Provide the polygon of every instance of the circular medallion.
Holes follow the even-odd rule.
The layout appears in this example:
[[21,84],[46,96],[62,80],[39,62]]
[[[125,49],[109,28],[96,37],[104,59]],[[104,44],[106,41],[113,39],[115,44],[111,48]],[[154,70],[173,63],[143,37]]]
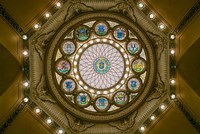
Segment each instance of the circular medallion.
[[94,44],[85,49],[80,57],[79,61],[78,62],[78,71],[80,74],[81,79],[82,77],[83,82],[91,88],[100,90],[112,88],[114,86],[121,80],[124,74],[124,70],[125,66],[124,59],[122,55],[119,50],[111,45],[103,43],[97,43],[99,44]]
[[125,39],[127,35],[127,31],[124,27],[118,26],[115,28],[114,29],[114,36],[117,40],[121,41]]
[[62,74],[60,75],[65,74],[69,72],[71,68],[70,64],[67,60],[61,59],[57,61],[56,64],[56,69],[57,73]]
[[109,107],[109,103],[107,98],[103,97],[98,97],[100,98],[97,98],[95,102],[95,106],[96,110],[102,112],[107,111]]
[[75,101],[80,107],[87,107],[89,105],[90,101],[90,97],[88,93],[87,93],[82,92],[78,94]]
[[141,81],[136,78],[133,78],[129,79],[129,80],[127,84],[128,88],[131,92],[138,92],[136,91],[140,90],[142,82],[141,84]]
[[90,31],[88,27],[83,25],[84,26],[79,26],[75,31],[75,35],[78,40],[83,41],[87,40],[88,39],[90,35]]
[[[154,78],[155,70],[155,58],[153,52],[155,52],[151,48],[151,43],[142,30],[127,20],[128,23],[122,22],[123,18],[121,18],[119,22],[116,18],[108,18],[114,14],[101,19],[92,18],[87,20],[78,21],[71,23],[70,22],[59,29],[51,43],[45,55],[47,60],[45,64],[48,82],[51,92],[63,107],[67,111],[80,118],[92,121],[102,122],[106,122],[110,120],[117,120],[134,112],[144,101],[151,89],[150,88]],[[147,38],[144,41],[143,38]]]
[[145,61],[142,59],[137,59],[135,60],[134,60],[132,64],[132,70],[133,68],[134,72],[139,73],[145,72],[144,71],[146,67]]
[[100,22],[96,24],[95,27],[95,33],[100,36],[106,35],[108,31],[108,28],[106,24],[101,22]]
[[95,60],[93,64],[94,70],[96,72],[99,74],[104,74],[109,71],[110,67],[110,65],[109,61],[105,58],[99,58]]
[[114,96],[114,101],[115,105],[120,106],[122,106],[126,104],[128,100],[127,94],[125,92],[119,91],[121,92],[117,92]]
[[136,54],[140,52],[141,48],[141,46],[138,41],[130,41],[127,46],[127,49],[130,54]]
[[64,92],[68,94],[73,92],[76,86],[75,82],[73,82],[75,81],[69,78],[67,79],[65,79],[65,80],[61,82],[61,86],[63,87],[61,87],[64,91]]
[[71,41],[65,41],[61,46],[61,51],[63,54],[70,55],[74,53],[75,52],[75,48],[76,48],[74,43]]

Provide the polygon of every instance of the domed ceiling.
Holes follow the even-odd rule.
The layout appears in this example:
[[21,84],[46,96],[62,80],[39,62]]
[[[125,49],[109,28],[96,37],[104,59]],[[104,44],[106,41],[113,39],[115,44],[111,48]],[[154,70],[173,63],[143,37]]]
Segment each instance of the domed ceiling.
[[[169,41],[167,33],[167,27],[160,23],[158,28],[141,10],[142,6],[137,3],[126,1],[72,1],[68,2],[42,26],[34,34],[29,40],[30,58],[30,72],[31,86],[28,95],[32,102],[44,111],[60,126],[68,133],[76,132],[86,133],[103,132],[108,133],[115,132],[119,133],[124,132],[139,132],[138,127],[142,125],[154,113],[159,112],[158,105],[169,103],[168,98],[170,93],[169,88],[169,59],[168,55],[169,45]],[[164,109],[165,105],[160,108]]]

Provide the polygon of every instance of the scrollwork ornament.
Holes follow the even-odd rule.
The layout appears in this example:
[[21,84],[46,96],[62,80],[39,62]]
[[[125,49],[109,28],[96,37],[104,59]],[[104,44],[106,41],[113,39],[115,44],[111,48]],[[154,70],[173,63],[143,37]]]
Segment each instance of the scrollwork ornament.
[[68,121],[68,124],[70,128],[70,130],[73,134],[77,134],[85,131],[89,128],[95,125],[94,123],[86,122],[84,122],[79,119],[77,119],[68,113],[65,114]]
[[35,88],[34,93],[36,98],[38,98],[43,101],[47,101],[51,103],[54,103],[55,105],[56,101],[50,96],[49,95],[47,91],[47,86],[46,85],[45,76],[43,75],[41,75],[40,79]]
[[67,13],[64,18],[64,22],[65,22],[70,18],[74,16],[76,14],[78,14],[82,12],[93,11],[94,11],[94,8],[91,7],[86,5],[85,3],[81,2],[81,0],[72,0],[70,3],[70,5],[67,11]]
[[156,52],[157,60],[160,60],[163,53],[164,53],[165,49],[167,49],[167,40],[165,38],[158,35],[150,32],[148,31],[147,30],[147,34],[152,41],[153,45],[154,43],[154,48]]
[[117,12],[121,12],[125,15],[126,15],[131,18],[135,23],[137,20],[136,16],[135,16],[133,7],[132,7],[130,2],[127,0],[117,0],[118,3],[114,6],[109,8],[108,10],[111,11]]
[[50,31],[50,32],[43,34],[42,34],[38,36],[35,36],[37,37],[32,40],[32,41],[35,47],[35,49],[39,56],[42,61],[44,60],[44,57],[47,45],[48,45],[50,39],[53,35],[55,32],[54,31]]
[[138,111],[136,111],[136,112],[127,118],[123,119],[124,120],[114,122],[110,122],[109,125],[116,128],[122,132],[123,133],[125,133],[130,132],[132,127],[134,126],[136,117],[137,117]]
[[151,94],[147,99],[146,101],[149,102],[155,99],[157,99],[161,98],[166,94],[165,85],[162,79],[161,78],[160,74],[158,72],[157,75],[155,84],[154,89]]

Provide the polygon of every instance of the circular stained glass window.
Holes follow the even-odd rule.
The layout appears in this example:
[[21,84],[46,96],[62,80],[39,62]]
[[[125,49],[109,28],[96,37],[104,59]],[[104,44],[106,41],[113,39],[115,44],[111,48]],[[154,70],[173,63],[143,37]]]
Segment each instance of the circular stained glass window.
[[89,38],[90,34],[89,28],[88,27],[83,25],[84,26],[79,26],[75,31],[75,35],[78,40],[83,41],[87,40]]
[[76,86],[76,85],[74,81],[75,80],[73,80],[69,78],[70,79],[65,79],[65,80],[61,82],[61,87],[64,91],[64,92],[68,94],[73,92]]
[[57,73],[61,74],[65,74],[69,72],[71,68],[70,63],[66,60],[61,59],[57,61],[56,64],[56,69]]
[[106,35],[108,31],[108,27],[106,23],[104,22],[98,22],[95,26],[95,33],[100,36]]
[[126,104],[128,100],[128,97],[126,93],[124,92],[120,92],[122,91],[118,92],[114,95],[114,101],[115,105],[120,106],[122,106]]
[[130,80],[129,78],[128,85],[127,83],[128,88],[131,92],[138,91],[140,88],[141,90],[141,85],[142,85],[141,81],[137,78],[131,78]]
[[146,68],[146,64],[144,60],[142,59],[138,59],[134,60],[132,64],[132,68],[135,72],[140,73],[144,72],[145,68]]
[[115,28],[114,29],[114,35],[115,39],[120,40],[121,41],[125,39],[127,35],[128,34],[126,29],[124,27],[118,26]]
[[70,55],[74,53],[75,51],[75,44],[71,41],[64,41],[62,45],[61,46],[61,51],[63,54]]
[[104,112],[102,111],[107,111],[109,107],[109,103],[107,98],[104,97],[100,97],[96,99],[95,103],[95,107],[97,111],[101,111]]
[[138,41],[134,40],[133,40],[129,42],[127,46],[127,49],[130,54],[138,54],[141,50],[141,45]]
[[82,93],[82,92],[78,94],[75,101],[80,107],[87,107],[89,105],[90,101],[90,97],[88,93]]
[[[115,118],[113,116],[109,116],[109,114],[117,114],[118,111],[125,110],[127,114],[142,102],[137,102],[138,98],[142,97],[144,93],[147,94],[145,88],[151,74],[150,69],[152,69],[149,58],[149,52],[151,55],[151,48],[146,48],[151,45],[146,46],[140,36],[145,37],[142,32],[135,34],[135,32],[141,30],[136,28],[137,27],[132,28],[124,23],[120,23],[114,19],[107,20],[102,18],[102,20],[89,19],[88,21],[84,20],[83,22],[76,22],[79,24],[64,27],[64,31],[58,33],[65,33],[65,35],[60,36],[59,40],[55,45],[51,45],[50,50],[53,54],[53,58],[49,53],[49,60],[50,58],[52,63],[45,65],[52,70],[48,78],[51,82],[52,78],[54,85],[50,82],[53,92],[57,92],[60,87],[63,92],[58,92],[56,95],[60,94],[61,96],[57,96],[58,100],[63,104],[65,108],[73,113],[78,113],[83,118],[88,118],[83,115],[87,115],[92,120],[108,120],[108,118],[101,118],[99,112],[103,116],[111,118]],[[145,42],[149,44],[149,41]]]
[[91,88],[98,89],[96,90],[101,90],[108,89],[116,85],[122,78],[125,72],[125,65],[124,58],[122,54],[119,50],[112,45],[107,44],[103,43],[99,43],[95,44],[90,45],[83,51],[78,60],[78,67],[77,69],[82,80],[85,84]]

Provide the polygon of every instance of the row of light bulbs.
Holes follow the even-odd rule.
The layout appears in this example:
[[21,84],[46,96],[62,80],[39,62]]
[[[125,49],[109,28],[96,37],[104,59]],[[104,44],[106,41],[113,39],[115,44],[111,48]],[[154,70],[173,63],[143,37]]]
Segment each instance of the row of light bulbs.
[[[145,8],[145,7],[144,3],[140,2],[139,1],[138,6],[141,10]],[[36,107],[34,111],[37,114],[39,114],[43,111],[40,108]],[[50,125],[51,123],[52,125],[53,121],[49,116],[46,120],[46,123]],[[139,129],[140,132],[144,132],[146,130],[146,126],[144,125],[142,125]],[[162,23],[161,23],[157,26],[162,30],[163,30],[167,27]],[[163,111],[166,109],[166,104],[162,103],[164,104],[161,104],[159,108]],[[29,54],[28,50],[24,50],[23,53],[24,57],[28,56]],[[62,134],[64,133],[63,129],[59,128],[57,131],[58,134]],[[55,6],[58,8],[62,7],[60,2],[56,2]],[[46,15],[44,15],[47,20],[51,15],[48,11],[47,13],[44,14]],[[150,19],[154,19],[156,16],[152,13],[150,13],[149,16]],[[30,82],[26,81],[23,83],[24,87],[28,87]],[[151,115],[150,118],[151,121],[153,121],[157,118],[156,117],[155,115]],[[175,94],[171,94],[170,98],[173,100],[176,99],[176,95]],[[22,100],[26,103],[29,102],[29,98],[27,97],[26,97]],[[171,40],[174,40],[176,38],[174,34],[171,34],[170,37]],[[36,29],[40,28],[40,24],[35,24],[34,27],[34,29]],[[22,38],[23,40],[27,40],[28,38],[28,36],[27,35],[23,35]],[[174,85],[175,83],[175,79],[171,79],[170,82],[171,85]],[[171,49],[170,52],[171,55],[174,55],[175,54],[175,50],[173,49]]]
[[[144,10],[145,9],[145,5],[144,3],[140,1],[137,5],[140,10]],[[158,24],[158,28],[162,30],[164,30],[166,28],[165,24],[163,24],[162,22]],[[156,15],[154,13],[150,12],[148,15],[148,16],[151,20],[155,19]],[[139,129],[139,130],[142,134],[146,129],[146,126],[144,125],[142,125]],[[176,36],[175,34],[170,34],[169,36],[170,40],[175,40]],[[173,77],[170,81],[171,86],[174,86],[176,82],[174,78]],[[170,96],[171,101],[172,100],[175,100],[176,98],[176,96],[173,92]],[[175,49],[173,48],[171,49],[170,50],[170,55],[174,56],[175,54]],[[166,109],[166,105],[165,104],[161,104],[160,107],[160,108],[162,111]],[[157,118],[156,117],[155,115],[151,115],[150,118],[151,121],[153,121]]]
[[[137,2],[139,3],[137,4],[139,8],[139,9],[144,10],[145,8],[145,4],[144,3],[140,1],[141,2]],[[155,14],[151,12],[151,13],[148,14],[148,15],[151,20],[155,19],[156,15]],[[159,23],[158,26],[161,30],[163,30],[167,27],[162,23]]]
[[[28,49],[24,49],[22,53],[25,58],[27,58],[29,56],[29,52]],[[36,107],[35,106],[34,112],[39,115],[40,113],[41,115],[42,111],[40,108]],[[54,121],[50,118],[52,117],[48,117],[45,122],[49,125],[51,125],[53,122]],[[63,134],[65,133],[63,129],[62,128],[58,128],[56,131],[57,134]],[[28,81],[24,81],[23,86],[25,87],[23,88],[28,88],[30,86],[30,82]],[[50,12],[46,12],[44,15],[45,19],[49,19],[47,18],[51,17],[51,13]],[[40,28],[42,26],[38,23],[36,24],[32,27],[36,30]],[[61,2],[56,2],[55,5],[56,8],[60,8],[62,6]],[[22,38],[24,41],[28,40],[28,35],[24,34],[23,36],[22,34]],[[29,102],[29,98],[27,97],[26,96],[23,100],[24,103],[28,103]]]
[[[42,111],[40,108],[36,107],[35,106],[34,112],[39,115],[40,113],[41,115]],[[46,122],[49,126],[50,125],[54,122],[53,121],[49,116],[47,119],[46,117]],[[58,133],[56,134],[64,134],[64,130],[62,128],[58,128],[56,132]],[[24,103],[28,103],[29,102],[29,98],[27,97],[26,97],[23,99]]]

